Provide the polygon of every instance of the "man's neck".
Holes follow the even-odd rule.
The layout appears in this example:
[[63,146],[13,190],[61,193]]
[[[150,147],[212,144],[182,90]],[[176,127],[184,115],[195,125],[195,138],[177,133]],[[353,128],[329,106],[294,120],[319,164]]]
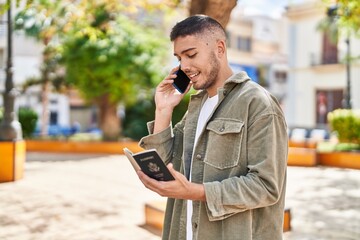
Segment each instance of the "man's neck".
[[233,75],[233,71],[232,70],[229,66],[230,65],[227,65],[223,68],[225,68],[223,71],[219,72],[218,80],[214,86],[208,89],[206,89],[207,93],[210,98],[218,94],[217,93],[218,88],[223,87],[226,80],[232,76]]

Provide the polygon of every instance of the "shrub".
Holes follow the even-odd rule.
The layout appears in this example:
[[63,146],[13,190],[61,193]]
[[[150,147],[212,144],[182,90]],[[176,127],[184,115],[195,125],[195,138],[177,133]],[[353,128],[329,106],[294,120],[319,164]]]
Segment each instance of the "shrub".
[[134,105],[127,106],[125,112],[125,118],[123,122],[123,134],[124,136],[132,139],[137,140],[144,136],[148,134],[146,123],[154,119],[154,115],[155,107],[153,99],[142,99],[137,101]]
[[[139,140],[144,136],[148,135],[147,124],[145,124],[149,121],[154,120],[155,110],[155,104],[152,95],[151,97],[138,100],[134,105],[128,106],[126,108],[125,114],[125,118],[123,122],[123,135],[134,140]],[[190,94],[187,94],[181,102],[175,108],[173,112],[172,119],[173,126],[174,125],[181,120],[187,109],[190,97]]]
[[346,109],[336,109],[328,114],[328,120],[331,130],[336,132],[340,143],[347,143],[360,144],[360,110]]
[[33,110],[29,108],[19,108],[18,116],[19,118],[19,122],[21,123],[23,135],[24,138],[30,138],[34,132],[36,127],[36,122],[37,124],[38,117],[37,113]]

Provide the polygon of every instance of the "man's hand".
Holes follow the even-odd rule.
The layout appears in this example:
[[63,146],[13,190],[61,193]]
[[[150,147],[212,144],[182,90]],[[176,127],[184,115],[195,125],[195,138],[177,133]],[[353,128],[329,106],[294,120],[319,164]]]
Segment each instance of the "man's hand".
[[153,134],[161,131],[168,127],[171,121],[173,109],[178,105],[183,98],[186,93],[190,90],[192,84],[190,83],[186,91],[182,94],[179,93],[172,84],[174,80],[172,79],[176,78],[176,74],[174,74],[180,67],[175,67],[177,68],[172,69],[170,74],[157,86],[155,96],[156,111],[155,112],[155,122]]
[[158,181],[147,176],[141,171],[137,172],[139,178],[146,187],[164,197],[174,198],[179,199],[183,199],[199,201],[206,201],[204,186],[201,184],[196,184],[188,181],[185,176],[173,169],[172,163],[167,166],[173,176],[174,176],[175,180],[171,181]]
[[172,84],[177,75],[174,73],[179,70],[179,67],[175,67],[177,68],[172,69],[169,75],[157,86],[155,96],[156,109],[161,111],[165,109],[167,110],[172,109],[176,106],[177,106],[184,96],[190,89],[191,83],[189,85],[186,91],[182,94],[180,94]]

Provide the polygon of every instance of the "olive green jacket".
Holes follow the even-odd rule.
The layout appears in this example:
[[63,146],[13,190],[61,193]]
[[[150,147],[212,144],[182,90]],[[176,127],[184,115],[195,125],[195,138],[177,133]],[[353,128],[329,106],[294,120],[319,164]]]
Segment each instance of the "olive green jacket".
[[[174,128],[170,127],[159,133],[153,135],[153,122],[147,124],[150,134],[140,140],[139,145],[145,149],[156,148],[166,163],[172,162],[177,170],[189,177],[189,162],[193,161],[191,175],[192,182],[204,184],[206,197],[206,202],[193,201],[193,214],[192,218],[193,234],[193,240],[278,240],[282,238],[288,145],[287,128],[282,111],[276,99],[260,86],[250,80],[245,72],[241,72],[232,76],[225,82],[224,87],[218,89],[219,101],[203,130],[195,147],[194,141],[198,117],[202,104],[207,98],[207,92],[203,91],[191,96],[187,114]],[[168,199],[164,222],[163,239],[176,240],[186,239],[186,200],[176,199]]]

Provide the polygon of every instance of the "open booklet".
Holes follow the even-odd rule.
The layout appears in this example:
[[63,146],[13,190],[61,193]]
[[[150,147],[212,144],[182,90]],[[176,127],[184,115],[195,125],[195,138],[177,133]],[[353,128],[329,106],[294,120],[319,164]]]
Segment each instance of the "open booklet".
[[127,148],[123,148],[124,153],[131,163],[135,171],[141,170],[148,176],[159,181],[169,181],[174,180],[174,178],[157,152],[156,149],[145,150],[137,153],[133,153]]

